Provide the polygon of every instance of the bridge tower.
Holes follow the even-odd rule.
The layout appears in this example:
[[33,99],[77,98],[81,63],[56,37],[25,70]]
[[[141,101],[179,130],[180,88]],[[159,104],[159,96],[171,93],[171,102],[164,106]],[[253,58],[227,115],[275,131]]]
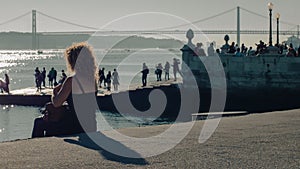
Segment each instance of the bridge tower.
[[238,5],[237,10],[237,43],[240,47],[241,44],[240,43],[240,8]]
[[37,27],[36,22],[36,10],[32,10],[32,48],[33,50],[37,49],[37,42],[36,44],[37,40],[37,30],[36,25]]

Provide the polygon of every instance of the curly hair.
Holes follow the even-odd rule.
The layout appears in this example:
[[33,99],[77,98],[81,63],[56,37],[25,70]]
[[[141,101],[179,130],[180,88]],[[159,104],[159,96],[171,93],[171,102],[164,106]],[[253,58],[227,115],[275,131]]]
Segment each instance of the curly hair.
[[90,46],[85,42],[81,42],[79,43],[75,43],[69,47],[65,50],[66,65],[69,72],[83,75],[87,77],[93,77],[96,81],[98,78],[97,69],[95,55],[94,55],[92,47]]

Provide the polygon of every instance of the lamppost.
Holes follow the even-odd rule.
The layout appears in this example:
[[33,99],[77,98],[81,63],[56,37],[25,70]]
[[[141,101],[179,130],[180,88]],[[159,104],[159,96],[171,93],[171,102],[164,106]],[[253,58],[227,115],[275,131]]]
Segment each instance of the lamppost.
[[269,2],[271,3],[268,3],[269,12],[270,20],[270,26],[269,41],[269,46],[272,46],[272,17],[273,3]]
[[279,22],[280,14],[278,13],[276,14],[277,26],[277,45],[279,48]]

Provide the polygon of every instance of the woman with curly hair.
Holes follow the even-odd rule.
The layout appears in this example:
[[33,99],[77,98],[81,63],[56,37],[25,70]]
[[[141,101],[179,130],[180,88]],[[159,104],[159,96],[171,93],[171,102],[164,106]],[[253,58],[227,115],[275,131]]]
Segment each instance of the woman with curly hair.
[[[92,132],[96,131],[96,116],[95,114],[97,106],[96,96],[97,92],[97,87],[96,83],[98,78],[96,73],[97,68],[94,54],[92,48],[84,42],[74,44],[66,49],[65,54],[67,69],[70,74],[62,84],[60,84],[53,89],[52,102],[47,104],[46,105],[46,113],[43,117],[35,119],[32,135],[32,137],[54,136],[61,135],[66,135],[87,132]],[[64,104],[68,104],[67,109],[62,109],[64,110],[58,118],[53,118],[53,114],[60,112]]]

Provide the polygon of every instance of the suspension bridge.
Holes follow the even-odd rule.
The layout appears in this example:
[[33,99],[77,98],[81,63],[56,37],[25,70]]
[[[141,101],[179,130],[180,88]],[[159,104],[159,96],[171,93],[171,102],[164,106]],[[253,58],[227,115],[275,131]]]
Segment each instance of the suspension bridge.
[[[250,14],[263,18],[268,19],[268,17],[249,10],[241,7],[236,7],[214,15],[184,24],[152,30],[102,30],[98,28],[88,26],[75,23],[60,19],[61,18],[51,16],[44,13],[40,11],[34,10],[25,13],[21,15],[0,23],[0,32],[1,30],[1,26],[15,21],[25,17],[31,14],[32,22],[32,32],[31,30],[32,38],[32,49],[37,49],[38,45],[38,34],[49,35],[57,35],[84,34],[91,35],[97,33],[97,35],[127,35],[125,34],[134,35],[149,35],[172,34],[185,34],[187,30],[181,30],[180,28],[188,26],[192,26],[221,16],[236,10],[236,29],[220,30],[195,30],[194,32],[197,34],[231,34],[236,35],[236,40],[237,44],[240,44],[240,38],[241,34],[254,35],[260,35],[269,34],[271,30],[241,30],[240,20],[240,16],[241,10]],[[89,29],[86,31],[57,31],[53,32],[49,31],[45,32],[38,32],[37,14],[55,21],[75,26],[80,28]],[[280,21],[280,25],[281,24],[291,25],[292,29],[286,30],[282,30],[278,31],[279,35],[296,35],[299,39],[299,25],[283,21]],[[277,31],[272,31],[271,32],[276,35]]]

